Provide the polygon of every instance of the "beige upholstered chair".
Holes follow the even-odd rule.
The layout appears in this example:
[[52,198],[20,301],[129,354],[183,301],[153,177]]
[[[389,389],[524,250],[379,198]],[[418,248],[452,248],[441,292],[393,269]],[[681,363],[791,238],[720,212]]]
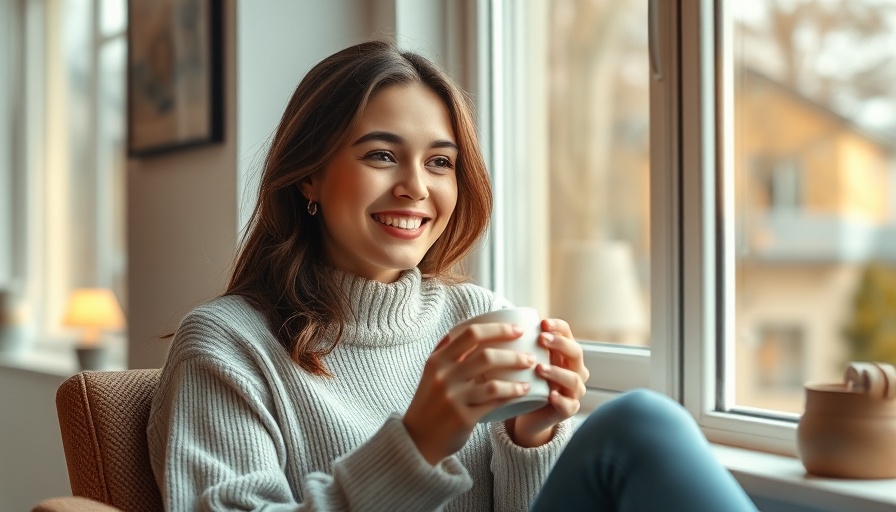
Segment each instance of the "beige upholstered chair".
[[56,404],[65,455],[73,496],[48,499],[35,506],[33,512],[76,512],[121,510],[131,512],[162,510],[161,497],[150,467],[146,436],[146,430],[152,397],[159,383],[160,369],[105,372],[82,372],[67,379],[56,392]]

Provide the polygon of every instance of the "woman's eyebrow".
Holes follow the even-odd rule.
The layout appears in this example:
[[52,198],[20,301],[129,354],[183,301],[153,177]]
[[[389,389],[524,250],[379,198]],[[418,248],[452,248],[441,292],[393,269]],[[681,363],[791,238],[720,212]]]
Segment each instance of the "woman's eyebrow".
[[391,132],[379,131],[373,131],[362,136],[353,143],[352,146],[356,146],[368,141],[372,141],[373,140],[386,142],[394,144],[402,144],[405,140],[400,136]]
[[[391,132],[381,131],[373,131],[362,136],[352,143],[352,146],[356,146],[369,141],[380,141],[398,145],[403,144],[406,140],[399,135]],[[434,141],[431,145],[431,148],[451,148],[459,151],[459,148],[457,144],[450,140],[444,139]]]
[[449,140],[438,140],[432,143],[431,148],[450,148],[459,151],[459,148],[457,144]]

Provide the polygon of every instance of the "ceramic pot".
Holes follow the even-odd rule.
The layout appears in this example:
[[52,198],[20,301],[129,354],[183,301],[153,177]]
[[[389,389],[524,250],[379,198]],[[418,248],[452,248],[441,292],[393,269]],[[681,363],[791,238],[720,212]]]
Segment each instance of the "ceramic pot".
[[[797,434],[799,456],[808,473],[819,476],[845,478],[868,479],[896,478],[896,399],[887,398],[879,385],[866,387],[855,386],[853,381],[833,384],[806,384],[806,410],[800,419]],[[885,378],[882,372],[876,379]]]

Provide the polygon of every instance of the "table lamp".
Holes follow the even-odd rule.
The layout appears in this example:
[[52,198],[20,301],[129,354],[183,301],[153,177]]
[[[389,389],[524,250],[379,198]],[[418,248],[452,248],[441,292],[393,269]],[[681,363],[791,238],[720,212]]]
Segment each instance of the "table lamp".
[[81,328],[83,333],[76,346],[76,353],[81,370],[100,370],[104,366],[106,348],[100,342],[100,333],[104,330],[117,330],[123,328],[125,324],[123,313],[115,296],[110,290],[101,288],[83,288],[74,290],[69,298],[63,320],[63,326]]

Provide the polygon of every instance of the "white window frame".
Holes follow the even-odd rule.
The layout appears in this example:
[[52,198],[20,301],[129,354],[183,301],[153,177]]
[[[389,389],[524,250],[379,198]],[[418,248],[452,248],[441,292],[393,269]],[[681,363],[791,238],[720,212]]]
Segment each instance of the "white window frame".
[[[733,354],[734,298],[734,213],[732,180],[726,178],[733,170],[733,71],[729,65],[716,70],[715,64],[732,55],[731,32],[724,30],[725,4],[724,0],[681,0],[681,82],[682,220],[683,374],[691,377],[682,380],[683,390],[682,402],[695,418],[711,441],[792,456],[796,456],[796,423],[793,415],[776,416],[738,407],[736,413],[718,410],[726,404],[733,404],[733,385],[724,386],[724,379],[734,380],[734,361],[725,354]],[[721,218],[716,220],[716,212],[721,212]]]

